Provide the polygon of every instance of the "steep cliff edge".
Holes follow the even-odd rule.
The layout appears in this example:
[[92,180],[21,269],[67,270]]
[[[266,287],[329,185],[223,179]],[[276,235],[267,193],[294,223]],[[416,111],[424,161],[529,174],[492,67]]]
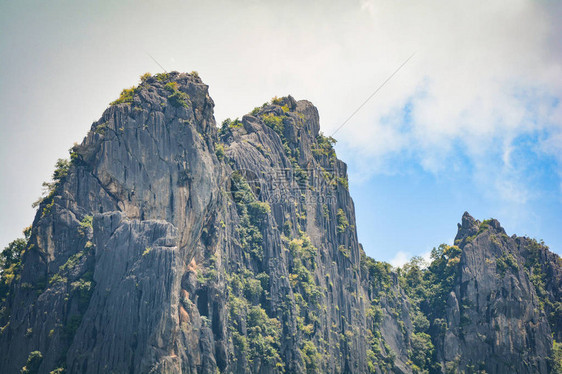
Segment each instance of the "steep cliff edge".
[[549,360],[552,344],[550,327],[525,264],[524,250],[532,241],[526,238],[508,237],[497,220],[477,221],[465,212],[455,240],[460,256],[449,260],[449,266],[455,266],[455,277],[450,287],[443,294],[444,308],[431,310],[428,314],[435,318],[431,328],[431,334],[435,342],[438,360],[457,368],[469,371],[533,373],[548,372]]
[[289,97],[272,100],[242,118],[216,126],[208,90],[197,75],[174,73],[144,76],[140,85],[125,91],[93,126],[83,142],[71,149],[71,161],[58,163],[50,193],[40,202],[35,220],[25,239],[12,243],[9,256],[4,255],[0,292],[0,372],[77,373],[336,373],[491,372],[547,373],[551,367],[552,336],[560,337],[560,259],[543,245],[526,238],[508,237],[495,220],[480,223],[465,213],[454,246],[442,246],[435,250],[429,267],[416,260],[399,270],[367,257],[356,238],[354,206],[347,187],[346,165],[335,157],[333,139],[321,135],[318,112],[310,102]]

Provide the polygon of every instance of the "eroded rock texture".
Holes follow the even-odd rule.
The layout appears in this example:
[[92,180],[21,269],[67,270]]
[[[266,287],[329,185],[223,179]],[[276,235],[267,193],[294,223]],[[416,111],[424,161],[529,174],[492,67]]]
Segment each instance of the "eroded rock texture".
[[551,367],[552,336],[560,338],[560,260],[544,246],[527,238],[508,237],[497,221],[478,222],[465,213],[454,246],[439,247],[429,268],[412,264],[400,271],[366,257],[356,238],[354,207],[347,188],[346,164],[336,158],[331,138],[321,135],[317,109],[309,102],[286,97],[265,104],[239,120],[225,122],[219,131],[213,116],[213,103],[198,75],[173,73],[144,78],[139,87],[123,93],[95,124],[82,143],[72,149],[70,164],[62,167],[51,194],[41,202],[20,263],[6,287],[0,318],[0,373],[17,373],[26,365],[38,364],[38,372],[101,373],[397,373],[430,372],[547,373]]

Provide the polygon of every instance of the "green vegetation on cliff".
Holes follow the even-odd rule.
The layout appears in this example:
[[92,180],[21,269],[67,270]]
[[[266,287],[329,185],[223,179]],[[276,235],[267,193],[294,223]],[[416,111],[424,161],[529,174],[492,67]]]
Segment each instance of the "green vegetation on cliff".
[[[125,91],[95,124],[83,143],[72,148],[70,161],[59,160],[33,225],[24,238],[12,242],[0,255],[0,349],[0,372],[100,372],[271,373],[497,373],[501,372],[545,373],[560,369],[561,261],[542,244],[525,238],[509,237],[494,219],[479,222],[465,213],[454,245],[442,245],[432,250],[429,264],[418,256],[399,269],[367,257],[357,241],[353,203],[348,193],[348,180],[334,169],[346,170],[345,164],[336,158],[333,139],[321,134],[317,111],[311,103],[287,97],[275,98],[240,119],[226,120],[220,130],[216,129],[209,92],[198,76],[174,72],[142,77],[139,86]],[[274,177],[278,190],[296,192],[297,199],[271,198],[258,178]]]

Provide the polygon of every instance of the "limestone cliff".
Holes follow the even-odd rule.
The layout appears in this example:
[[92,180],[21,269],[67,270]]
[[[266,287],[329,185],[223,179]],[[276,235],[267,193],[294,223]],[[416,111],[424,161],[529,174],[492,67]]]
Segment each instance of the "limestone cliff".
[[318,112],[310,102],[286,97],[264,104],[242,118],[216,126],[208,90],[197,75],[174,73],[144,76],[140,86],[124,91],[93,126],[82,143],[71,148],[71,161],[59,162],[49,194],[42,199],[27,239],[13,243],[13,260],[4,260],[0,296],[0,372],[81,373],[397,373],[462,371],[545,373],[551,369],[552,335],[561,336],[559,311],[561,270],[559,258],[540,244],[525,238],[508,237],[496,221],[481,223],[465,214],[454,246],[439,247],[429,268],[415,262],[397,270],[367,257],[356,238],[354,206],[347,187],[346,165],[336,157],[332,139],[321,134]]

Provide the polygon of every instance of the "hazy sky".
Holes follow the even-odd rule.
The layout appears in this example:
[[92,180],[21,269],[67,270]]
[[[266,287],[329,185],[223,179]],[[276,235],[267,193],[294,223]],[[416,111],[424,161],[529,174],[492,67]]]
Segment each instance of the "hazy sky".
[[309,99],[319,108],[323,133],[330,135],[409,55],[416,55],[336,136],[338,156],[348,163],[351,175],[350,187],[356,206],[360,239],[369,255],[398,264],[413,255],[424,253],[442,242],[452,242],[458,221],[466,209],[478,219],[497,217],[510,235],[514,233],[544,239],[555,252],[562,253],[562,58],[562,2],[533,0],[443,1],[414,0],[310,1],[58,1],[40,2],[0,0],[0,244],[2,248],[32,222],[34,211],[30,206],[41,194],[41,182],[49,180],[56,158],[67,156],[72,143],[81,141],[91,125],[122,89],[138,83],[140,74],[161,71],[146,53],[153,55],[167,70],[198,71],[213,96],[217,122],[242,115],[274,96],[291,94],[298,99]]

